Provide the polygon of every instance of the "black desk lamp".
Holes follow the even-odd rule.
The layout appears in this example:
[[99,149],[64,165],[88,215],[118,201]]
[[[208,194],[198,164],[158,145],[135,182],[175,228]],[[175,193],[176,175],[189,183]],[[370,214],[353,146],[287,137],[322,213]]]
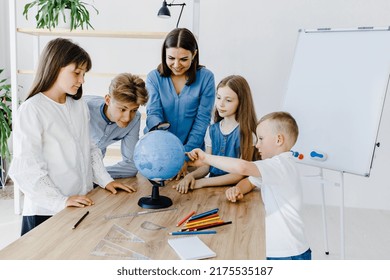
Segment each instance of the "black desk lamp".
[[161,7],[158,12],[158,17],[164,18],[168,18],[171,17],[170,10],[169,12],[168,6],[181,6],[181,10],[180,13],[176,26],[177,29],[178,27],[183,10],[184,6],[186,5],[185,3],[177,4],[171,3],[169,4],[164,0]]

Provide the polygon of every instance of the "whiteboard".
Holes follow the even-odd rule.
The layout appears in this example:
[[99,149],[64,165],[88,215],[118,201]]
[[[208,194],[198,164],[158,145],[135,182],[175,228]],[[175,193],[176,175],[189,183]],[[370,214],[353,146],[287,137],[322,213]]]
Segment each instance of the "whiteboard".
[[291,71],[284,102],[284,110],[290,112],[297,121],[299,128],[299,134],[298,141],[292,149],[293,154],[298,162],[327,169],[369,177],[375,150],[377,146],[377,135],[388,86],[390,70],[390,33],[389,28],[357,28],[359,29],[342,30],[320,29],[299,31],[298,39]]

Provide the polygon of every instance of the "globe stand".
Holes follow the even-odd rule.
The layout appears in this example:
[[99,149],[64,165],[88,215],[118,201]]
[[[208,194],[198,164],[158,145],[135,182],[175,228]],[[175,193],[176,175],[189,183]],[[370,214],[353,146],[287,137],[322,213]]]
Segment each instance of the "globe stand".
[[138,204],[140,207],[148,209],[155,209],[166,208],[172,205],[172,200],[168,197],[159,195],[159,187],[163,187],[164,185],[164,181],[160,181],[159,183],[151,180],[149,180],[152,184],[152,195],[147,197],[143,197],[139,199]]

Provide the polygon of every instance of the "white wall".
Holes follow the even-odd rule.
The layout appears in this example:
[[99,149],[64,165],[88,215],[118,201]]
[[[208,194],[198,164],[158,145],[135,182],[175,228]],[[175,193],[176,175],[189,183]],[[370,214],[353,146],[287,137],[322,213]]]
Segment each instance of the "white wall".
[[[240,74],[247,78],[252,88],[257,111],[259,117],[268,112],[281,109],[285,91],[293,58],[295,46],[299,29],[306,29],[322,27],[343,28],[363,26],[390,26],[390,2],[386,0],[367,1],[363,0],[279,0],[275,1],[253,0],[234,1],[230,0],[201,0],[200,35],[202,62],[215,72],[217,81],[229,74]],[[388,183],[388,175],[390,152],[390,101],[386,104],[379,136],[381,147],[377,150],[370,178],[345,174],[345,198],[346,206],[355,207],[385,209],[390,210],[390,187]],[[320,203],[319,183],[307,181],[305,185],[304,194],[306,203]],[[332,187],[330,183],[326,189],[326,198],[329,204],[339,205],[339,187]],[[328,179],[339,182],[340,176],[336,172],[326,171],[324,176]],[[319,172],[314,168],[303,168],[306,174],[315,174]],[[357,153],[356,157],[350,160],[360,160]],[[352,142],[360,139],[351,139]]]
[[9,23],[8,14],[8,2],[6,1],[0,1],[0,56],[0,69],[4,69],[4,72],[2,73],[0,78],[8,78],[9,76],[9,46],[8,42],[9,34],[9,26],[8,21]]
[[[231,74],[240,74],[246,77],[252,88],[258,117],[268,112],[281,109],[285,91],[293,58],[298,29],[323,27],[342,28],[365,26],[390,26],[390,0],[277,0],[273,1],[257,0],[186,0],[187,5],[184,10],[180,26],[199,32],[200,61],[215,73],[217,82],[225,76]],[[93,60],[93,71],[102,72],[114,72],[129,71],[135,73],[144,74],[156,66],[160,60],[161,41],[114,39],[103,40],[75,38],[91,55]],[[163,0],[138,1],[134,0],[95,0],[94,3],[101,13],[97,16],[91,14],[94,27],[99,30],[168,31],[175,27],[180,7],[171,7],[172,19],[166,20],[155,17]],[[390,156],[390,103],[387,102],[379,135],[381,146],[377,151],[370,178],[366,178],[345,174],[345,196],[346,206],[390,210],[390,189],[387,183],[387,160]],[[32,36],[19,34],[19,66],[23,68],[32,68]],[[100,80],[88,78],[85,86],[86,92],[94,94],[104,94],[110,79]],[[319,184],[306,182],[304,190],[305,202],[310,203],[320,203]],[[339,188],[328,184],[325,194],[329,204],[339,205]],[[32,27],[33,23],[26,21],[21,15],[21,9],[28,0],[17,0],[19,27]],[[335,172],[325,171],[326,179],[338,181],[340,177]],[[31,77],[20,77],[26,91],[31,83]],[[193,15],[194,6],[199,13],[200,25],[192,24],[197,19]],[[305,173],[318,173],[315,168],[303,168]],[[2,19],[7,10],[0,7],[0,18]]]

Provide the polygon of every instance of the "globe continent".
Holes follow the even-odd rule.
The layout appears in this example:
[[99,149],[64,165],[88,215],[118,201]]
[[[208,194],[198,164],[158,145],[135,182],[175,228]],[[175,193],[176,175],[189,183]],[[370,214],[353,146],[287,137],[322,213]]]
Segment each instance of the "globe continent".
[[184,163],[185,157],[185,150],[180,140],[173,134],[167,131],[156,130],[146,134],[140,138],[135,147],[133,158],[137,169],[142,175],[151,180],[158,181],[170,179],[179,172]]

